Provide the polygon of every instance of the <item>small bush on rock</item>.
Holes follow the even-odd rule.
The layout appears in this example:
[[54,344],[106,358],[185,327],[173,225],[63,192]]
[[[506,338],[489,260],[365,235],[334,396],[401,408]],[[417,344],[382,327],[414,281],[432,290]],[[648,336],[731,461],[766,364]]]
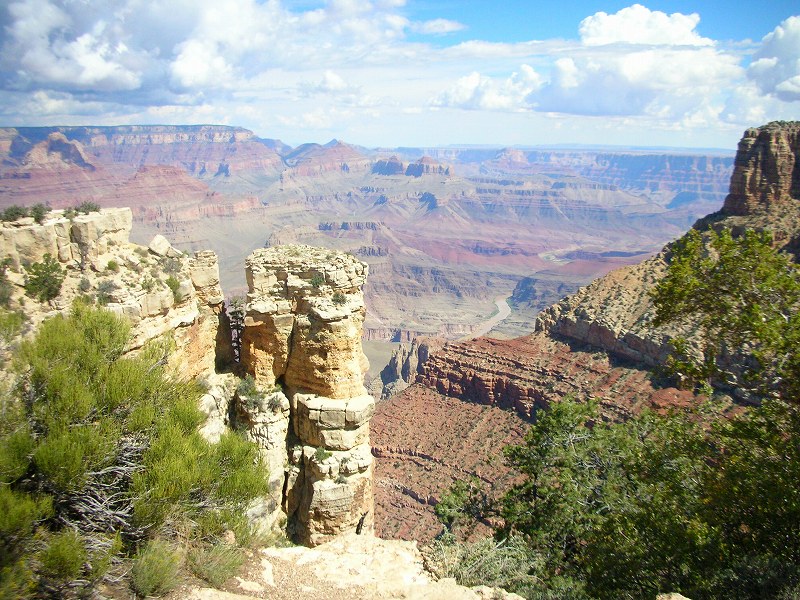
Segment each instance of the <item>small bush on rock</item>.
[[25,286],[26,292],[29,296],[37,299],[41,302],[49,301],[55,298],[59,295],[65,276],[64,270],[55,258],[49,254],[45,254],[42,261],[32,264],[28,270],[28,277]]

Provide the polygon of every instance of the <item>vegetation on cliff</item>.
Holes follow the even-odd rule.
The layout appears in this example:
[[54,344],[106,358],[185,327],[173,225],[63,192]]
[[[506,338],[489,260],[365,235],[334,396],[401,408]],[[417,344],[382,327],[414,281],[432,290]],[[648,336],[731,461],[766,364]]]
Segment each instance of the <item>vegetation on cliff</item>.
[[[204,417],[198,408],[199,385],[173,380],[162,367],[167,347],[151,343],[137,358],[122,355],[128,336],[128,324],[111,313],[76,302],[69,315],[59,315],[44,322],[33,339],[22,344],[15,356],[16,385],[2,394],[0,413],[0,597],[74,594],[91,587],[109,572],[125,573],[124,564],[133,559],[133,588],[141,596],[157,592],[175,562],[183,559],[183,548],[200,557],[230,529],[241,542],[250,534],[243,512],[251,500],[266,491],[266,469],[260,464],[257,448],[234,432],[225,433],[217,445],[209,444],[196,432]],[[159,551],[159,540],[168,540],[169,549]]]
[[[540,415],[521,445],[506,448],[507,459],[521,474],[524,480],[508,492],[495,508],[505,524],[497,531],[497,540],[510,540],[517,556],[520,538],[527,546],[526,579],[517,576],[512,590],[531,598],[652,598],[659,593],[676,591],[692,598],[796,598],[800,591],[800,497],[796,488],[800,477],[800,409],[776,399],[732,419],[711,414],[660,416],[649,412],[623,423],[603,423],[596,404],[565,400]],[[497,572],[502,586],[510,575],[501,568],[509,559],[505,543],[453,550],[453,541],[439,544],[440,567],[446,567],[443,573],[463,582]]]
[[684,384],[704,386],[708,392],[711,383],[746,387],[759,394],[778,395],[789,400],[800,395],[800,273],[788,255],[773,251],[771,234],[749,230],[735,239],[729,230],[700,232],[693,229],[674,244],[667,274],[656,286],[652,294],[657,312],[653,324],[657,326],[675,321],[689,323],[700,343],[699,352],[694,352],[686,338],[675,338],[672,343],[675,351],[666,367]]
[[[735,239],[728,231],[706,233],[706,245],[700,233],[693,231],[674,247],[670,270],[654,292],[658,321],[687,320],[699,329],[700,353],[689,353],[687,343],[679,339],[671,368],[687,382],[747,385],[750,390],[766,394],[760,404],[731,417],[717,413],[711,401],[694,412],[660,415],[647,411],[623,423],[604,422],[597,403],[565,399],[538,415],[523,444],[507,447],[504,454],[523,479],[494,507],[494,517],[502,517],[496,536],[516,547],[520,538],[526,542],[528,580],[514,579],[516,590],[530,598],[651,598],[662,592],[679,592],[691,598],[800,598],[800,405],[797,401],[799,381],[797,347],[800,286],[795,265],[772,249],[769,235],[749,232]],[[503,544],[472,546],[457,553],[441,542],[439,552],[445,573],[463,579],[493,572],[505,583],[508,574],[499,567],[510,560]],[[463,483],[443,499],[440,514],[450,529],[454,520],[491,513],[482,506],[459,507],[482,497]]]

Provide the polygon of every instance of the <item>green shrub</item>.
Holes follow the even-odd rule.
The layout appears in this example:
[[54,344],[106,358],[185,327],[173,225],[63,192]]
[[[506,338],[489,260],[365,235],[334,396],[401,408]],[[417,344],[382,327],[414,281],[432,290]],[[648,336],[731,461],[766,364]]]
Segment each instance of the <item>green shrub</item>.
[[66,582],[78,578],[88,557],[84,543],[78,533],[71,529],[67,529],[53,536],[46,547],[39,555],[39,560],[41,564],[40,571],[44,577],[62,582]]
[[79,283],[79,290],[84,293],[88,292],[92,289],[92,285],[90,281],[86,277],[82,277]]
[[112,280],[104,280],[99,283],[97,287],[97,293],[96,297],[98,304],[105,307],[111,300],[111,294],[117,290],[117,286]]
[[171,275],[175,275],[179,273],[182,269],[182,265],[181,261],[173,257],[168,257],[163,259],[162,260],[162,268],[164,272]]
[[19,311],[10,311],[0,308],[0,338],[7,343],[19,335],[25,322],[26,318],[23,312]]
[[315,273],[310,280],[310,284],[315,288],[319,288],[325,283],[325,279],[323,275],[319,273]]
[[97,203],[86,201],[74,207],[75,212],[81,214],[88,214],[92,212],[100,212],[100,207]]
[[59,295],[63,281],[65,277],[65,273],[58,261],[49,254],[45,254],[43,258],[42,262],[32,264],[28,270],[28,275],[25,288],[28,295],[37,299],[41,302],[52,300]]
[[9,308],[13,295],[13,284],[8,279],[6,273],[8,266],[10,266],[10,259],[6,258],[0,265],[0,307]]
[[27,217],[29,215],[29,211],[27,207],[16,205],[12,205],[0,212],[0,220],[7,222],[14,221],[23,218]]
[[142,289],[146,292],[150,292],[154,290],[156,285],[156,281],[149,275],[144,277],[141,281],[141,285]]
[[[210,445],[196,430],[204,418],[198,407],[200,385],[169,378],[159,362],[170,343],[148,344],[137,357],[122,357],[130,328],[120,317],[77,301],[69,315],[60,315],[43,322],[35,338],[21,343],[15,360],[22,380],[10,396],[0,391],[0,592],[25,597],[50,596],[73,590],[83,594],[123,551],[132,556],[140,546],[131,578],[137,594],[161,593],[175,578],[174,554],[147,539],[179,530],[190,545],[198,543],[206,523],[215,523],[215,530],[241,529],[247,505],[268,489],[267,474],[255,445],[236,433],[225,434],[217,445]],[[74,555],[82,558],[80,571],[67,558]],[[61,578],[78,578],[59,589]],[[119,537],[102,534],[97,531],[120,531]],[[62,532],[48,530],[57,523]],[[73,539],[65,531],[75,531]]]
[[244,562],[244,554],[240,548],[223,543],[210,546],[204,546],[189,552],[189,560],[192,571],[200,578],[217,588],[221,587],[224,583],[234,575]]
[[314,459],[319,463],[323,462],[334,455],[321,446],[316,449],[314,456]]
[[[4,485],[0,485],[0,547],[5,547],[6,552],[0,553],[9,556],[14,548],[14,544],[23,541],[31,536],[37,524],[52,515],[53,511],[52,499],[48,496],[42,496],[36,497],[30,494],[15,491]],[[4,562],[0,557],[0,567]]]
[[257,387],[255,380],[252,375],[248,373],[237,383],[237,393],[241,396],[252,398],[260,397],[260,392]]
[[180,282],[172,275],[170,275],[165,282],[166,284],[172,292],[175,303],[179,303],[183,300],[183,296],[179,290],[180,286]]
[[38,224],[42,224],[46,216],[50,211],[49,207],[43,204],[39,203],[30,208],[30,215]]
[[158,539],[154,539],[147,542],[134,557],[131,572],[131,586],[136,593],[142,597],[151,596],[162,596],[176,587],[179,583],[178,576],[181,567],[182,559],[181,555],[166,542]]
[[433,542],[428,564],[440,578],[454,578],[459,584],[469,587],[484,585],[501,588],[510,591],[518,591],[533,586],[538,579],[530,573],[536,560],[522,538],[515,537],[499,541],[489,538],[470,543],[458,543],[452,535],[447,535]]
[[338,291],[333,294],[332,301],[334,305],[340,306],[346,304],[347,300],[346,296],[341,292]]
[[115,260],[111,260],[107,263],[106,270],[113,272],[117,272],[120,270],[120,266],[118,262]]

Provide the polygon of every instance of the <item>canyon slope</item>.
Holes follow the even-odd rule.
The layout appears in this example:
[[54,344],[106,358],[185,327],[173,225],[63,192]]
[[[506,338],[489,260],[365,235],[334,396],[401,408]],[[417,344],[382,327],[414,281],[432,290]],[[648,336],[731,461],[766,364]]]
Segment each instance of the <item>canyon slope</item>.
[[[534,334],[511,340],[479,339],[459,342],[423,341],[397,352],[384,373],[384,379],[403,391],[378,405],[372,424],[377,455],[376,476],[376,529],[381,535],[428,539],[440,530],[431,508],[453,481],[475,474],[493,494],[500,493],[511,475],[504,471],[500,450],[504,444],[519,440],[536,412],[568,395],[578,399],[599,398],[603,418],[617,420],[647,408],[659,411],[691,406],[701,400],[691,393],[666,386],[652,370],[668,356],[670,338],[677,332],[669,327],[655,328],[649,323],[653,313],[649,292],[665,271],[670,258],[669,245],[644,262],[614,270],[539,313]],[[697,230],[727,227],[739,232],[746,228],[772,231],[777,247],[797,255],[800,227],[800,123],[773,123],[746,131],[739,145],[729,189],[722,208],[695,223]],[[732,396],[716,398],[722,405],[733,409],[737,394],[732,390]],[[413,434],[406,433],[397,423],[414,423]]]
[[213,246],[219,255],[221,284],[231,295],[246,291],[240,266],[250,251],[266,245],[305,243],[348,252],[368,263],[373,274],[365,290],[368,311],[364,339],[406,341],[418,335],[469,336],[490,318],[498,298],[508,297],[513,312],[495,331],[508,337],[531,331],[535,312],[598,276],[623,265],[638,262],[681,233],[696,218],[721,204],[732,167],[732,157],[722,152],[699,153],[651,150],[429,148],[363,149],[339,141],[290,147],[232,126],[186,126],[0,128],[0,206],[45,202],[58,209],[88,200],[104,206],[131,206],[138,242],[163,232],[179,248],[190,251]]

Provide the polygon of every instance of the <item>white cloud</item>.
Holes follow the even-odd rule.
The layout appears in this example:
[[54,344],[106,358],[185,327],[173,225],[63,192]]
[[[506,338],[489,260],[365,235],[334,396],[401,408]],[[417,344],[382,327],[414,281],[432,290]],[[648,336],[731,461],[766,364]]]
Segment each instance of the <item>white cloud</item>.
[[443,35],[460,31],[466,29],[466,26],[461,23],[454,21],[440,18],[411,24],[411,29],[416,32],[431,35]]
[[9,35],[4,51],[4,63],[8,64],[16,58],[16,68],[23,80],[76,89],[92,88],[103,91],[128,90],[137,88],[141,81],[141,75],[135,67],[139,60],[132,55],[123,41],[116,38],[103,20],[95,22],[91,29],[71,39],[64,34],[75,24],[66,11],[46,0],[31,0],[9,4],[8,11],[13,23],[7,28]]
[[742,69],[738,66],[736,57],[708,48],[700,48],[695,50],[675,49],[645,50],[622,53],[613,52],[559,59],[554,66],[549,83],[528,99],[538,110],[591,115],[629,115],[660,114],[665,117],[679,118],[702,103],[712,99],[731,81],[741,77]]
[[800,17],[794,16],[784,21],[763,39],[760,49],[754,54],[753,61],[748,70],[748,75],[758,86],[761,91],[766,94],[771,94],[782,100],[789,102],[800,101]]
[[[0,109],[4,122],[182,122],[231,122],[290,139],[292,129],[346,139],[349,131],[371,136],[379,144],[393,143],[392,132],[410,142],[414,135],[430,140],[441,125],[443,142],[479,134],[489,138],[511,130],[519,141],[538,134],[532,123],[584,135],[574,123],[656,127],[672,132],[719,128],[735,128],[777,118],[796,118],[793,101],[800,99],[800,17],[791,17],[763,39],[748,70],[745,65],[753,44],[718,44],[698,33],[699,15],[652,11],[636,3],[613,14],[597,13],[576,24],[575,38],[507,42],[476,39],[448,44],[446,35],[467,30],[463,24],[431,13],[429,20],[414,20],[404,0],[333,0],[314,2],[267,0],[8,0],[0,5]],[[471,110],[469,128],[465,127],[462,109]]]
[[509,78],[500,81],[483,76],[477,71],[459,79],[451,88],[441,94],[432,101],[432,105],[438,107],[452,107],[475,110],[508,111],[521,110],[525,108],[525,98],[541,86],[541,78],[535,70],[528,65],[523,64],[518,72],[513,73]]
[[580,23],[579,32],[583,43],[590,46],[595,46],[620,43],[656,45],[675,45],[706,46],[713,45],[712,40],[702,37],[694,31],[701,18],[696,12],[689,15],[678,13],[669,14],[659,11],[652,11],[638,3],[610,15],[604,12],[599,12],[585,19]]

